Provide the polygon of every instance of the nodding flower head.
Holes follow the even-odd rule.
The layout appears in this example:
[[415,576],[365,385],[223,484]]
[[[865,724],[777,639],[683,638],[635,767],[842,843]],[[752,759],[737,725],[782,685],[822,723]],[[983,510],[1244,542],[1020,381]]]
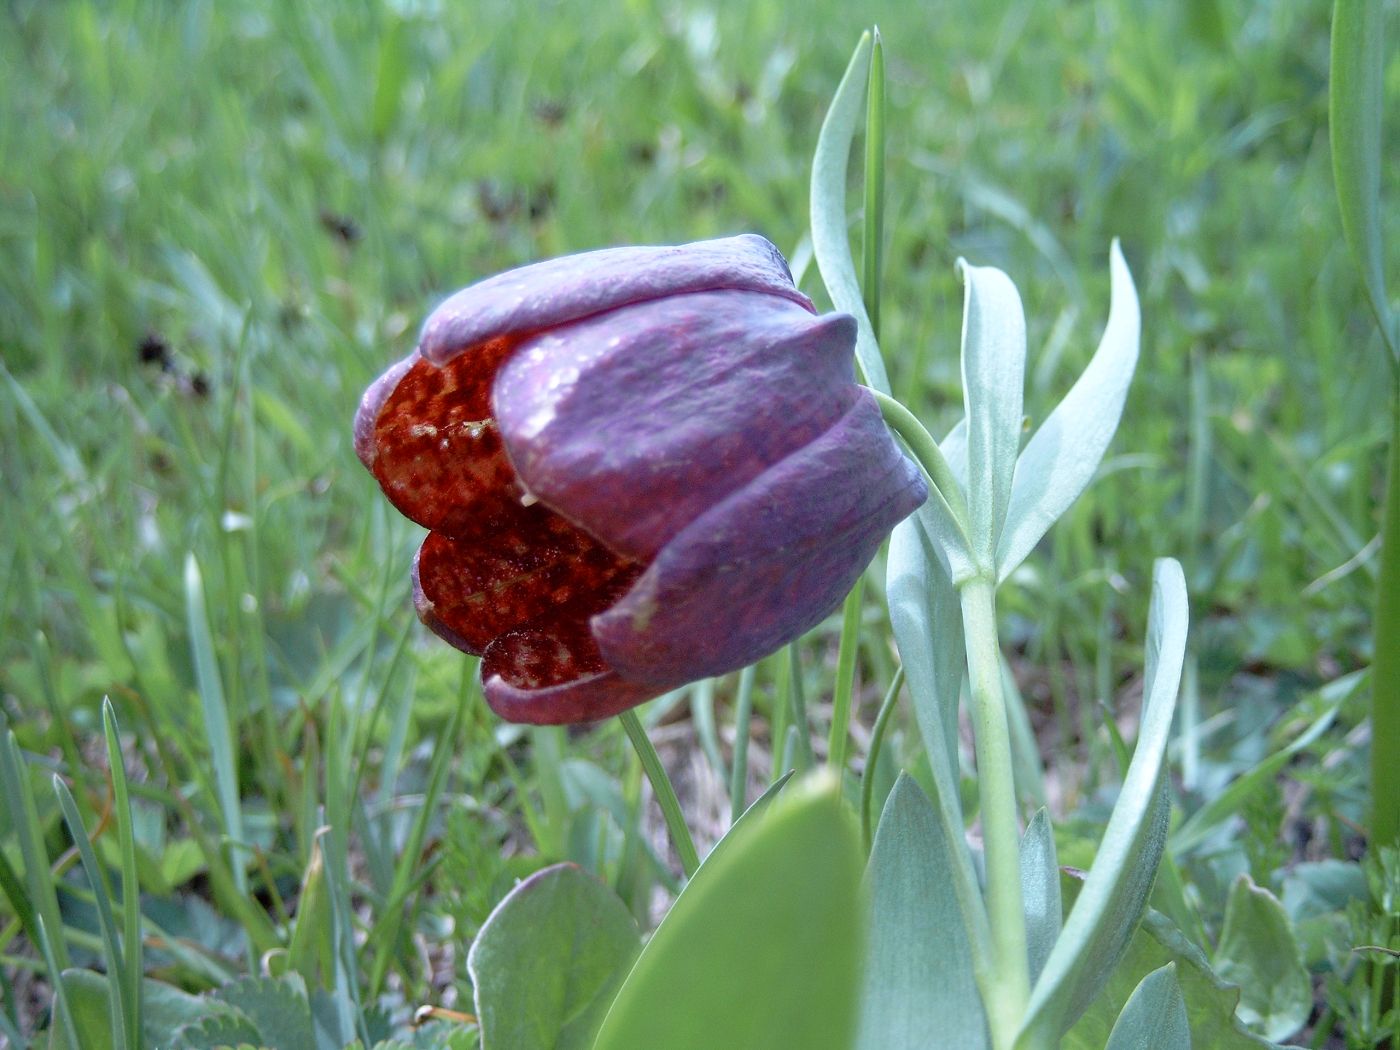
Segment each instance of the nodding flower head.
[[672,247],[622,247],[554,259],[492,277],[452,295],[427,319],[417,349],[368,388],[355,421],[355,449],[395,507],[429,531],[412,567],[417,614],[436,634],[465,652],[481,656],[485,699],[509,721],[554,724],[603,719],[689,681],[738,669],[813,628],[840,602],[892,527],[922,503],[928,492],[918,470],[894,446],[871,395],[853,380],[854,319],[844,313],[821,316],[795,287],[781,253],[762,237],[752,235]]

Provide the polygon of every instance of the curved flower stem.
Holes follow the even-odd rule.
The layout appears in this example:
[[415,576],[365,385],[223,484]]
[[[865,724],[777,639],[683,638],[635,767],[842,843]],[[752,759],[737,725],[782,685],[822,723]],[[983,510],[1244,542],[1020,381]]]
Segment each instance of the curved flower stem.
[[899,401],[868,387],[874,396],[886,423],[906,444],[957,518],[964,523],[969,519],[965,497],[936,441],[913,413]]
[[883,700],[875,721],[862,775],[861,794],[861,811],[862,835],[867,851],[872,847],[874,820],[872,811],[873,805],[874,783],[873,775],[889,723],[896,706],[896,702],[904,680],[904,670],[901,665],[896,670],[888,690]]
[[864,584],[863,575],[848,594],[843,605],[843,624],[840,639],[833,699],[833,709],[828,742],[828,766],[839,774],[844,771],[854,684],[854,673],[859,640]]
[[1019,853],[1019,831],[1008,720],[1004,699],[995,611],[995,582],[980,575],[966,582],[960,590],[971,692],[986,873],[986,901],[990,923],[998,994],[985,1004],[994,1044],[1000,1050],[1009,1047],[1024,1016],[1029,997],[1029,969]]
[[699,858],[673,786],[655,749],[640,722],[634,710],[626,710],[618,716],[638,756],[651,784],[686,877],[692,877],[699,866]]

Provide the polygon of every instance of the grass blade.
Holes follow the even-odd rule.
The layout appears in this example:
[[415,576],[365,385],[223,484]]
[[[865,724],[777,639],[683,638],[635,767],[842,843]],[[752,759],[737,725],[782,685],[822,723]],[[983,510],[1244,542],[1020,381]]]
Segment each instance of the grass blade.
[[1384,12],[1381,0],[1337,0],[1334,8],[1331,44],[1331,82],[1329,96],[1329,118],[1334,178],[1345,238],[1360,270],[1367,297],[1392,356],[1400,363],[1400,336],[1390,310],[1384,275],[1380,201],[1384,99]]
[[865,383],[883,393],[889,393],[889,382],[860,287],[850,249],[846,205],[847,171],[854,134],[862,112],[872,47],[872,33],[863,33],[833,99],[820,133],[812,161],[810,218],[814,256],[831,299],[836,308],[853,315],[858,323],[856,358]]
[[55,773],[52,779],[55,793],[93,894],[106,957],[108,996],[113,1022],[113,1045],[116,1050],[139,1050],[139,1043],[131,1043],[126,1010],[124,957],[120,947],[107,882],[98,863],[72,795],[60,776]]
[[233,878],[238,891],[247,894],[246,866],[237,858],[244,836],[231,727],[210,627],[201,570],[193,552],[186,557],[184,576],[187,622],[201,703],[206,740],[212,760],[216,794],[224,831],[230,843],[230,857]]
[[134,1048],[141,1045],[142,1018],[141,985],[143,973],[143,949],[140,930],[141,922],[140,888],[137,875],[135,843],[128,784],[120,745],[119,729],[110,699],[103,698],[103,724],[113,791],[115,816],[121,860],[123,927],[122,934],[124,1015],[127,1023],[128,1045]]
[[62,926],[58,907],[55,883],[43,842],[35,801],[18,744],[12,731],[6,729],[4,740],[0,742],[0,785],[14,824],[24,868],[29,900],[33,910],[36,930],[42,944],[52,931],[61,935],[49,948],[53,957],[50,967],[53,979],[57,981],[59,973],[70,966],[66,948],[61,936]]

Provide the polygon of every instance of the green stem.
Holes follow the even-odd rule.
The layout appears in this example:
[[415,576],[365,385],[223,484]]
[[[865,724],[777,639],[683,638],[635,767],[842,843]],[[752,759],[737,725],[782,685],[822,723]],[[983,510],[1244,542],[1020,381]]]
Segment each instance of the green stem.
[[980,575],[966,582],[960,590],[971,691],[986,876],[986,894],[991,933],[997,994],[985,1003],[995,1048],[1005,1050],[1012,1045],[1029,1000],[1029,966],[1019,858],[1019,830],[1008,719],[1004,700],[995,612],[995,583]]
[[901,665],[896,671],[882,703],[876,718],[862,776],[861,818],[863,839],[868,853],[872,846],[874,821],[873,812],[874,776],[877,762],[882,749],[889,722],[897,705],[897,698],[904,679],[904,670]]
[[655,749],[633,709],[622,713],[619,718],[638,756],[651,784],[657,801],[661,808],[670,836],[679,856],[686,877],[693,876],[699,865],[699,858],[673,786]]
[[748,665],[740,674],[735,707],[735,738],[733,747],[730,792],[731,796],[731,823],[736,822],[745,810],[748,776],[748,747],[753,705],[753,692],[757,665]]
[[843,624],[840,639],[833,702],[833,709],[828,742],[828,767],[839,772],[844,771],[853,693],[856,656],[858,650],[864,579],[860,577],[846,598],[843,608]]
[[801,768],[804,772],[811,769],[815,764],[801,672],[797,642],[793,642],[787,647],[790,664],[789,678],[793,720],[798,740],[798,750],[802,757],[802,764]]
[[1394,789],[1395,770],[1400,764],[1400,391],[1399,387],[1394,400],[1384,504],[1380,561],[1373,635],[1371,781],[1372,817],[1371,846],[1400,845],[1400,793]]
[[894,398],[871,389],[887,425],[904,441],[956,518],[963,523],[969,520],[965,497],[936,441],[913,413]]

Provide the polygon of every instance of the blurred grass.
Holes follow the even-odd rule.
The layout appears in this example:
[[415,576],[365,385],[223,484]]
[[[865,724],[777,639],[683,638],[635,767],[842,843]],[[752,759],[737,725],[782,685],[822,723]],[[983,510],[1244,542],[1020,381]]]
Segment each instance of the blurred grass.
[[[1003,602],[1028,704],[1054,731],[1067,784],[1116,776],[1100,712],[1137,672],[1152,557],[1180,556],[1192,591],[1203,718],[1229,711],[1241,730],[1273,723],[1304,690],[1366,663],[1375,515],[1389,385],[1381,354],[1359,352],[1373,333],[1335,213],[1326,134],[1327,3],[1108,0],[1060,5],[1009,3],[1002,14],[907,3],[414,2],[334,4],[15,1],[0,16],[0,281],[0,706],[35,768],[66,773],[87,824],[104,799],[100,698],[111,694],[124,727],[143,887],[208,878],[215,912],[179,923],[238,921],[248,946],[275,938],[224,885],[241,855],[272,921],[310,866],[323,800],[345,818],[367,854],[356,885],[414,922],[379,918],[404,981],[423,992],[406,932],[418,921],[466,934],[501,893],[461,884],[464,870],[508,887],[523,833],[554,854],[593,857],[644,914],[652,864],[632,833],[609,839],[599,812],[630,828],[640,789],[615,731],[581,741],[502,728],[482,710],[459,655],[411,633],[406,597],[414,530],[390,512],[350,450],[349,419],[368,380],[411,348],[419,321],[442,295],[481,276],[543,256],[615,243],[664,243],[757,229],[791,254],[805,234],[808,161],[828,99],[861,28],[879,22],[889,72],[882,334],[895,392],[941,431],[958,411],[956,256],[1008,270],[1027,304],[1031,351],[1027,413],[1041,419],[1089,357],[1107,310],[1107,244],[1119,235],[1143,293],[1144,352],[1125,418],[1102,477],[1022,572]],[[442,886],[395,852],[426,833],[402,798],[424,791],[482,816],[450,827],[483,838],[447,848]],[[198,699],[223,692],[234,768],[211,753]],[[190,636],[183,565],[198,559],[210,634]],[[863,657],[877,698],[892,671],[876,613]],[[241,793],[244,843],[219,842],[219,791]],[[331,896],[346,889],[346,841],[330,842]],[[60,814],[43,791],[37,822],[56,852]],[[170,845],[195,827],[211,839],[192,861]],[[807,696],[829,694],[830,669],[814,663]],[[372,962],[376,990],[391,962],[382,948]],[[762,675],[756,706],[766,712],[774,676]],[[563,775],[530,756],[567,754]],[[623,783],[579,771],[595,761]]]

